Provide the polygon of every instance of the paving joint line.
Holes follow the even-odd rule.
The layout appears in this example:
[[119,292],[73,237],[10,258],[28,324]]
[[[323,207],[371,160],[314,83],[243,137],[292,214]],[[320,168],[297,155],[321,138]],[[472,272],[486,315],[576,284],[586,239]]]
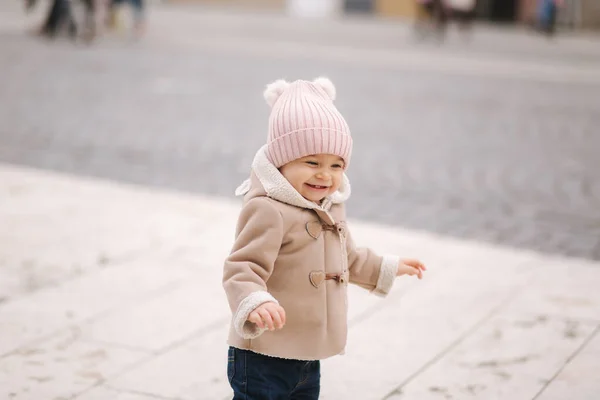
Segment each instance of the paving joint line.
[[598,324],[594,330],[572,354],[567,358],[562,366],[558,368],[554,375],[544,383],[539,391],[535,395],[532,400],[538,399],[548,387],[558,376],[574,358],[582,352],[585,348],[600,332],[600,324]]
[[444,349],[410,375],[394,389],[384,396],[382,400],[386,400],[395,395],[400,395],[402,392],[402,388],[427,369],[442,358],[457,346],[487,323],[492,317],[496,315],[504,308],[516,299],[518,296],[534,278],[532,277],[528,279],[526,283],[511,290],[504,300],[490,310],[487,315],[486,315],[469,328],[460,336]]

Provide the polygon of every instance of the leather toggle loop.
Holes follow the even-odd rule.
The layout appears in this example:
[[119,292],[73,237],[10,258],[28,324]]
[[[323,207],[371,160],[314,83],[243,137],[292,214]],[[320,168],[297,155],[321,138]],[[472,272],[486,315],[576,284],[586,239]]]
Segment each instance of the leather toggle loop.
[[311,283],[315,288],[319,288],[320,285],[326,280],[334,280],[339,283],[345,283],[346,281],[343,275],[338,273],[326,273],[323,271],[311,271],[309,274],[309,279]]
[[346,231],[345,222],[340,222],[333,225],[326,224],[319,221],[311,221],[306,223],[306,230],[310,236],[314,238],[314,239],[318,239],[323,231],[328,231],[337,232],[341,237],[345,237]]

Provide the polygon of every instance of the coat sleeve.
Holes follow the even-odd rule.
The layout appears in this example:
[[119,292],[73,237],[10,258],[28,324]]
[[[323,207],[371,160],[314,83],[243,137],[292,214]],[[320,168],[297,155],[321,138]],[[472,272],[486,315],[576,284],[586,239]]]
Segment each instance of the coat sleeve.
[[233,316],[233,322],[236,332],[245,339],[251,339],[259,336],[265,331],[258,328],[256,324],[247,321],[249,314],[260,305],[266,302],[278,302],[267,290],[266,283],[272,273],[273,269],[283,238],[283,219],[281,214],[268,198],[261,197],[250,200],[243,207],[239,217],[236,232],[236,238],[231,252],[224,263],[223,284]]
[[392,287],[395,280],[400,260],[398,256],[389,255],[379,256],[369,248],[357,248],[355,245],[349,230],[346,231],[346,248],[348,256],[349,281],[371,291],[377,295],[384,296],[388,294]]

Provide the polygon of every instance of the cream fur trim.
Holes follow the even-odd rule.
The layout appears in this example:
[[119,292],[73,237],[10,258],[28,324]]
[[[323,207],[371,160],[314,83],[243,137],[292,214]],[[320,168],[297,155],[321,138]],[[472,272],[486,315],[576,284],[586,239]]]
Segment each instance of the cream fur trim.
[[396,278],[397,273],[400,260],[399,256],[388,255],[384,255],[380,267],[380,271],[378,281],[373,293],[380,296],[386,296],[390,291]]
[[245,181],[236,188],[235,192],[235,196],[242,196],[249,192],[249,191],[251,188],[251,184],[250,179],[246,179]]
[[233,321],[234,327],[237,333],[244,339],[252,339],[261,335],[267,328],[260,328],[255,324],[247,321],[249,314],[262,304],[268,302],[273,302],[279,304],[277,300],[272,295],[265,291],[258,291],[250,294],[241,302],[234,316]]
[[[252,169],[262,184],[269,197],[287,204],[303,208],[314,209],[320,209],[324,211],[328,211],[332,204],[339,204],[344,202],[350,197],[351,189],[349,181],[345,173],[343,177],[339,190],[334,193],[325,200],[322,207],[302,197],[272,163],[268,159],[266,155],[266,150],[267,146],[265,144],[256,154],[252,164]],[[236,190],[235,194],[239,196],[246,194],[250,188],[249,180],[242,183]]]
[[266,101],[269,106],[272,108],[279,98],[289,87],[290,83],[282,79],[280,79],[267,85],[263,94]]

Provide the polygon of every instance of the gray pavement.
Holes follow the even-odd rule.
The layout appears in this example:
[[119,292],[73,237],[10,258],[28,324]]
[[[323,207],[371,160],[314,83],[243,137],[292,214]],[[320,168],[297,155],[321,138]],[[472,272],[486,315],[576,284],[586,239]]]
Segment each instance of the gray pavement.
[[227,11],[211,7],[159,6],[151,7],[148,37],[138,43],[113,33],[90,48],[62,41],[50,43],[23,35],[37,17],[24,18],[17,7],[3,4],[1,41],[3,88],[0,95],[0,161],[200,193],[230,196],[237,183],[246,176],[249,163],[265,136],[267,109],[260,95],[265,84],[279,77],[300,78],[327,75],[338,85],[338,105],[349,121],[357,145],[350,175],[356,191],[350,204],[351,217],[552,253],[600,259],[600,134],[600,48],[597,37],[566,34],[552,42],[526,31],[479,27],[467,42],[454,31],[444,45],[416,42],[407,24],[360,18],[340,19],[327,22],[292,20],[274,13]]

